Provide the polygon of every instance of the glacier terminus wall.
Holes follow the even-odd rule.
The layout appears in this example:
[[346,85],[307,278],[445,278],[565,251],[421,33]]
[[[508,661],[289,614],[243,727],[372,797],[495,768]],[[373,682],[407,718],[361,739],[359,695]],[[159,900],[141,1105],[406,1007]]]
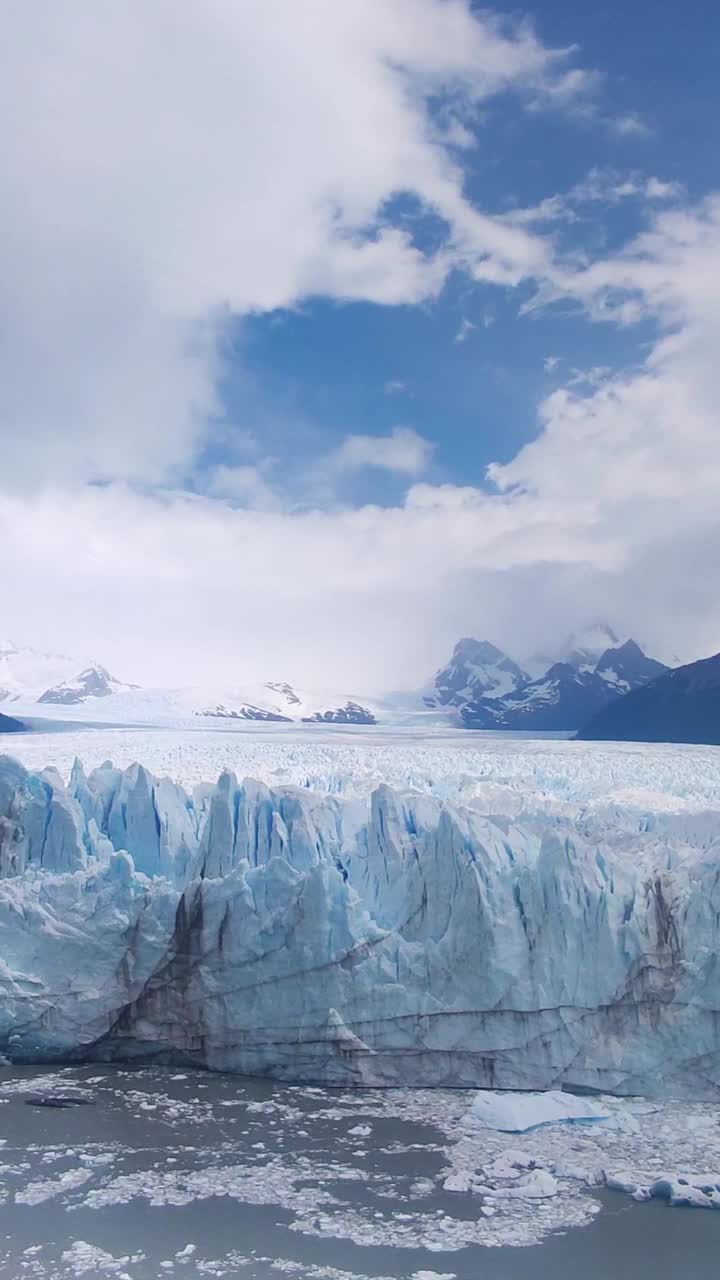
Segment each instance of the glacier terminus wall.
[[13,1061],[161,1061],[327,1084],[482,1086],[518,1089],[568,1087],[720,1099],[720,814],[713,812],[644,814],[638,810],[490,814],[473,801],[463,804],[380,785],[368,796],[238,780],[229,771],[191,793],[135,764],[122,772],[108,763],[86,775],[77,762],[67,786],[53,769],[34,774],[6,756],[0,759],[0,1052]]

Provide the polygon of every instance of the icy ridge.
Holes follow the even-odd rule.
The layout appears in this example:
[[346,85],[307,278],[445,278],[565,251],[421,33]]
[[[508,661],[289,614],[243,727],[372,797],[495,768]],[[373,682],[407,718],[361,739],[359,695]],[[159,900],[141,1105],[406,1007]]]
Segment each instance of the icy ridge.
[[643,814],[630,810],[490,816],[479,809],[380,784],[369,797],[238,780],[230,771],[191,793],[135,764],[123,771],[107,763],[88,774],[76,763],[67,788],[53,769],[35,775],[7,757],[0,759],[0,1049],[14,1060],[159,1058],[296,1080],[370,1084],[432,1084],[544,1089],[569,1086],[711,1098],[720,1096],[720,980],[715,959],[720,943],[720,813]]

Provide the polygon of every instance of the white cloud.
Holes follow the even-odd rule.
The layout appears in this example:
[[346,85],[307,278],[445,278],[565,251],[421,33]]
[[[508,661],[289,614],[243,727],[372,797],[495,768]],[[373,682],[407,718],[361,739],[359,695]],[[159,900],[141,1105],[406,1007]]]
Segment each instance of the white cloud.
[[649,135],[651,131],[648,125],[644,122],[640,116],[635,113],[627,113],[619,116],[610,118],[609,123],[612,131],[621,136],[630,137],[644,137]]
[[220,679],[286,678],[362,689],[413,684],[433,668],[459,633],[484,623],[497,634],[499,608],[485,618],[485,601],[500,600],[497,571],[561,557],[563,563],[582,564],[589,555],[582,506],[563,524],[534,499],[489,498],[471,489],[416,487],[400,507],[320,511],[251,510],[186,494],[147,495],[114,485],[108,489],[86,488],[70,504],[62,491],[6,496],[0,502],[0,554],[4,617],[14,619],[19,641],[48,643],[67,652],[95,652],[123,677],[147,684],[190,680],[209,668]]
[[601,205],[613,206],[630,199],[642,202],[649,201],[672,201],[683,197],[683,189],[679,183],[664,181],[654,176],[648,176],[638,171],[622,174],[613,169],[594,167],[584,178],[565,193],[556,193],[545,198],[535,206],[513,209],[503,216],[506,222],[519,226],[528,226],[555,223],[577,223],[582,219],[584,206]]
[[420,475],[426,470],[432,457],[433,445],[412,429],[397,427],[387,436],[377,436],[358,434],[347,436],[340,445],[326,460],[327,469],[331,472],[346,472],[369,467],[386,470],[402,475],[413,477]]
[[453,340],[456,343],[462,343],[466,341],[477,326],[467,318],[463,317]]
[[[0,380],[0,558],[4,617],[18,620],[19,639],[68,650],[94,650],[123,676],[144,681],[192,678],[206,654],[222,677],[284,676],[371,686],[420,680],[460,632],[477,631],[521,652],[575,624],[579,614],[608,615],[667,655],[720,647],[718,490],[720,197],[691,207],[674,185],[636,175],[602,177],[509,218],[491,217],[468,203],[459,161],[464,135],[435,127],[428,98],[444,91],[463,103],[462,126],[494,92],[515,87],[537,107],[584,102],[593,77],[568,71],[523,28],[506,31],[459,0],[208,1],[202,8],[136,0],[100,11],[87,0],[52,4],[12,7],[0,51],[0,120],[12,123],[0,175],[3,215]],[[146,489],[191,474],[215,407],[217,364],[227,317],[294,305],[313,294],[393,305],[431,299],[458,266],[474,279],[511,287],[534,278],[540,287],[529,309],[568,299],[593,322],[655,325],[657,337],[644,362],[620,372],[576,371],[541,404],[539,437],[489,476],[494,488],[419,483],[431,462],[431,443],[405,427],[385,437],[355,434],[319,464],[323,485],[364,467],[381,467],[413,484],[398,506],[291,510],[262,451],[209,469],[204,496]],[[625,248],[603,257],[564,254],[531,226],[575,218],[583,202],[632,198],[649,209],[648,229]],[[403,187],[444,220],[448,234],[433,254],[423,253],[386,212],[401,175]]]
[[204,478],[204,492],[208,495],[235,501],[241,505],[255,509],[275,509],[281,504],[279,498],[262,473],[261,468],[251,465],[236,465],[219,464],[211,467]]
[[[471,257],[485,279],[516,280],[544,254],[527,233],[500,227],[468,205],[456,157],[458,138],[445,139],[435,125],[429,102],[448,95],[470,118],[484,100],[503,90],[551,94],[566,74],[567,55],[546,50],[528,29],[471,12],[468,0],[211,0],[198,7],[161,0],[131,0],[99,10],[93,0],[42,0],[39,5],[13,4],[5,15],[0,53],[1,200],[3,213],[0,378],[0,430],[11,463],[2,470],[3,484],[114,479],[172,481],[191,460],[213,415],[220,338],[229,317],[287,307],[315,294],[384,304],[415,303],[437,295],[453,262]],[[419,250],[405,228],[390,224],[386,202],[401,188],[446,220],[449,238],[432,253]]]
[[654,213],[648,229],[616,256],[601,260],[564,278],[566,293],[580,300],[595,318],[626,324],[635,319],[655,322],[660,331],[643,364],[618,373],[607,369],[590,370],[582,382],[576,373],[541,404],[541,433],[508,464],[491,468],[490,477],[501,491],[521,503],[533,499],[567,515],[581,500],[592,516],[595,550],[617,548],[615,593],[629,617],[644,611],[657,635],[672,636],[676,645],[694,653],[720,648],[720,612],[711,565],[720,554],[720,521],[717,498],[720,487],[717,407],[720,402],[720,375],[716,355],[720,342],[720,310],[714,283],[720,276],[720,196],[698,204]]

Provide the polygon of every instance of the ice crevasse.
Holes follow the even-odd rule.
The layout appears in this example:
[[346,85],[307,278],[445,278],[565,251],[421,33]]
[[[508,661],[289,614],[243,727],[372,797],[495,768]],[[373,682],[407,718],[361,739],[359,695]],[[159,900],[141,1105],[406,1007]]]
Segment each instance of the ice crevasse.
[[633,812],[499,815],[380,785],[368,798],[238,780],[229,772],[191,794],[135,764],[124,772],[107,763],[88,775],[77,762],[67,787],[54,770],[33,774],[8,757],[0,759],[0,1052],[15,1062],[149,1059],[331,1084],[472,1086],[515,1089],[590,1088],[629,1094],[663,1091],[694,1098],[720,1098],[720,815],[712,813],[645,815]]

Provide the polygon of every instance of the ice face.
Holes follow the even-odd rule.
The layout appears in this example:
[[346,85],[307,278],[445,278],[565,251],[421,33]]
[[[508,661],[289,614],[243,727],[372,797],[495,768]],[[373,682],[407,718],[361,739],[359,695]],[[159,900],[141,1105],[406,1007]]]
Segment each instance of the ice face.
[[106,764],[88,774],[77,764],[66,788],[55,771],[34,774],[5,757],[0,760],[0,1051],[19,1061],[59,1058],[114,1059],[153,1056],[286,1079],[333,1083],[462,1085],[523,1089],[586,1087],[625,1093],[667,1091],[688,1097],[720,1097],[720,984],[715,959],[720,941],[720,819],[716,812],[641,814],[637,809],[528,811],[492,817],[479,805],[380,785],[369,796],[239,780],[230,771],[192,794],[136,764],[123,771]]

